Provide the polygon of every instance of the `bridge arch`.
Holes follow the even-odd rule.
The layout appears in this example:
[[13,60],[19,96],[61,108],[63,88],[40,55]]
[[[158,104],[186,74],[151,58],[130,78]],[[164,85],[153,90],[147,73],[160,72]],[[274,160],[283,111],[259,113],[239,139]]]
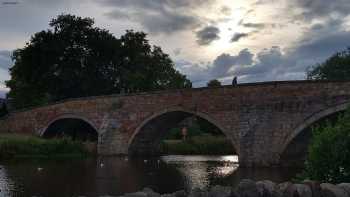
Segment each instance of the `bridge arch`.
[[[200,118],[208,122],[220,130],[231,142],[234,150],[238,155],[239,151],[239,146],[238,142],[232,134],[232,132],[230,132],[217,121],[206,114],[201,112],[184,109],[180,107],[176,107],[163,110],[159,112],[155,113],[143,121],[135,130],[135,131],[128,141],[128,154],[133,155],[138,152],[136,149],[140,150],[142,146],[139,146],[141,141],[146,140],[145,143],[156,145],[166,134],[164,131],[177,125],[178,123],[187,118],[193,116]],[[154,149],[154,147],[143,147],[148,153],[140,153],[140,155],[147,155],[154,152],[148,148]],[[148,140],[146,135],[151,136]]]
[[280,152],[280,156],[282,156],[288,147],[293,141],[295,139],[300,135],[308,128],[319,121],[323,119],[346,110],[350,103],[346,102],[348,103],[344,103],[327,108],[328,109],[321,110],[311,115],[302,121],[298,126],[293,129],[291,133],[284,142],[281,147]]
[[62,127],[64,124],[68,122],[72,123],[73,122],[77,123],[81,126],[84,126],[87,131],[87,132],[91,132],[91,133],[97,141],[98,139],[99,131],[94,123],[87,118],[81,115],[73,114],[65,114],[58,116],[51,120],[40,130],[38,134],[42,137],[48,137],[48,132],[51,132],[52,127],[59,126],[60,123]]

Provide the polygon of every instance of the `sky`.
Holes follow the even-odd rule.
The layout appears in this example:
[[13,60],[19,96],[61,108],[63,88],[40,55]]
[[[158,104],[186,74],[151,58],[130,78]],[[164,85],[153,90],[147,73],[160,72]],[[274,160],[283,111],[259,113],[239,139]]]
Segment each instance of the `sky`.
[[10,79],[8,70],[13,63],[10,58],[13,50],[24,47],[34,33],[49,28],[48,24],[51,19],[62,13],[94,18],[96,27],[107,29],[117,37],[121,36],[129,29],[146,32],[152,45],[158,45],[169,55],[175,64],[175,68],[188,77],[192,82],[194,87],[206,86],[208,80],[217,79],[224,84],[230,84],[234,76],[238,76],[238,83],[285,80],[292,80],[305,79],[305,72],[307,68],[323,61],[335,53],[346,49],[350,44],[350,2],[346,0],[332,0],[332,3],[322,0],[155,0],[0,0],[0,97],[7,91],[3,81]]

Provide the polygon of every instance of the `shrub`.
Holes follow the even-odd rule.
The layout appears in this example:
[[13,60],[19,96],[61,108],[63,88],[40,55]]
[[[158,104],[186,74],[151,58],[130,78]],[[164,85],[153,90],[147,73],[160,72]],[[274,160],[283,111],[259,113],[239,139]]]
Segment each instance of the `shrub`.
[[340,182],[350,182],[350,112],[349,110],[341,116],[340,115],[335,124],[328,123],[322,126],[313,129],[313,138],[311,143],[309,147],[309,152],[308,157],[306,163],[306,168],[304,172],[304,178],[322,181],[323,182],[339,183]]
[[70,157],[85,156],[88,154],[82,142],[73,141],[69,138],[57,139],[44,139],[30,136],[10,135],[0,136],[0,159],[8,158],[29,157],[51,158],[60,157]]

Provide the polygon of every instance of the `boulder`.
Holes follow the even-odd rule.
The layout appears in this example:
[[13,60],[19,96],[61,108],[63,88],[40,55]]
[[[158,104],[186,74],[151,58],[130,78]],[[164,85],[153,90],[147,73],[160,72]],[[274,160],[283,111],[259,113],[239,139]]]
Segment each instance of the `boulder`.
[[140,192],[128,193],[124,194],[124,197],[148,197],[147,194],[147,193],[139,191]]
[[312,192],[310,188],[306,185],[298,184],[292,184],[288,186],[283,193],[282,197],[312,197]]
[[210,197],[230,197],[232,192],[232,191],[231,187],[217,186],[219,185],[212,187],[211,187],[208,194],[209,196]]
[[145,188],[141,191],[147,194],[147,197],[160,197],[161,195],[160,194],[153,191],[153,190],[149,188]]
[[346,191],[340,187],[337,186],[329,183],[323,183],[319,186],[321,186],[321,196],[324,197],[348,197],[348,195]]
[[273,194],[274,189],[276,185],[274,182],[267,180],[263,180],[265,181],[260,181],[256,182],[256,184],[260,197],[271,197]]
[[196,188],[192,190],[188,196],[189,197],[208,197],[208,191],[202,190],[198,188]]
[[347,192],[348,196],[350,197],[350,183],[343,183],[339,184],[336,186],[340,187]]
[[259,192],[256,183],[254,181],[247,179],[243,179],[239,184],[236,191],[238,196],[241,197],[260,197],[259,194]]
[[312,192],[312,196],[315,197],[320,197],[321,195],[321,188],[320,183],[316,181],[306,180],[302,182],[304,183],[302,184],[304,184],[310,187],[310,188]]
[[289,187],[293,184],[290,182],[283,182],[285,183],[281,183],[276,185],[275,186],[273,190],[272,196],[275,197],[282,197],[286,191],[288,187]]

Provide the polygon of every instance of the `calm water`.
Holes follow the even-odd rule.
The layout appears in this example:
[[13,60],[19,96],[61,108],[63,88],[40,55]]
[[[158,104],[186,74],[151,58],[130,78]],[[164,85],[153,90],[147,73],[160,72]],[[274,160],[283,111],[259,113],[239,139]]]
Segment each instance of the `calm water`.
[[244,169],[238,168],[237,160],[237,156],[164,156],[164,157],[149,159],[129,159],[126,157],[114,157],[82,160],[60,161],[28,161],[0,163],[0,196],[57,196],[61,197],[66,196],[77,196],[82,195],[89,196],[112,195],[119,195],[126,192],[133,192],[141,189],[144,187],[149,187],[160,193],[167,193],[182,189],[190,190],[197,187],[201,188],[205,188],[212,185],[236,185],[241,179],[246,178],[258,180],[268,179],[278,182],[285,181],[295,176],[298,170],[294,169],[281,169],[277,168],[269,169]]

